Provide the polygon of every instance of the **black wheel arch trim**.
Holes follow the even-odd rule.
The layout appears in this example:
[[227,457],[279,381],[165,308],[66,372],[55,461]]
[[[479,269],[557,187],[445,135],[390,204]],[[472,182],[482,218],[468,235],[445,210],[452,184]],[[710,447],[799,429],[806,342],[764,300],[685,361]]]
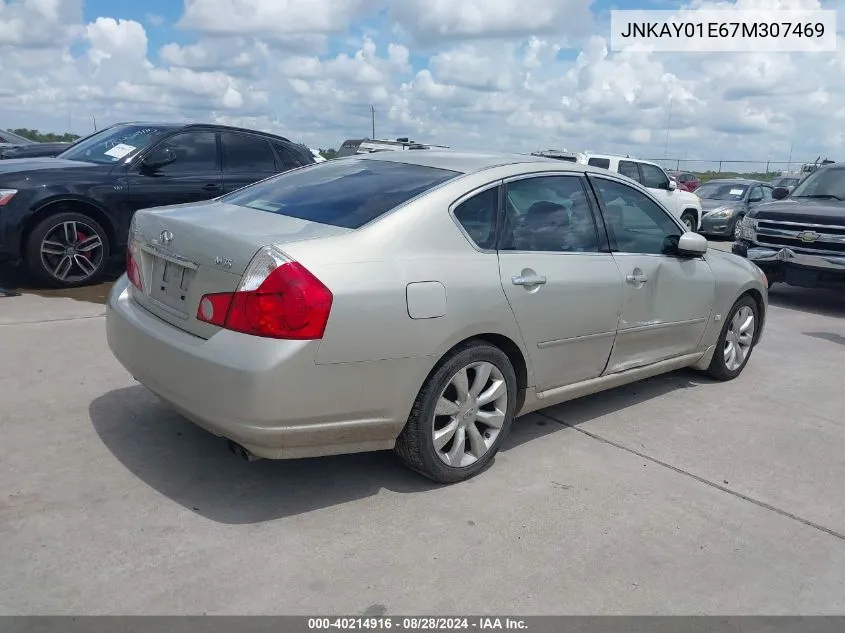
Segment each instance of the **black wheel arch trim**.
[[41,199],[31,206],[31,211],[25,221],[21,231],[20,238],[21,255],[25,256],[25,246],[30,234],[41,221],[50,215],[46,208],[65,203],[85,205],[96,210],[96,214],[92,214],[92,218],[105,230],[112,249],[118,240],[115,228],[108,212],[104,206],[91,198],[82,195],[70,193],[59,193]]

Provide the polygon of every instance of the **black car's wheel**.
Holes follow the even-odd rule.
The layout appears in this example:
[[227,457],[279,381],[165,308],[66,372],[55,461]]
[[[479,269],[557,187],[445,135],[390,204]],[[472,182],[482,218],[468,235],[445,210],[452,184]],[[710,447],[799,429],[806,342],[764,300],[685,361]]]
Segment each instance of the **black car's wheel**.
[[756,340],[756,335],[759,324],[759,311],[756,303],[750,296],[744,295],[734,305],[726,318],[716,345],[716,349],[707,371],[710,376],[718,380],[725,381],[734,379],[741,373],[749,360]]
[[683,212],[680,219],[687,229],[687,231],[691,232],[696,231],[697,227],[697,216],[695,212],[687,210]]
[[75,212],[63,212],[49,217],[40,222],[32,231],[27,240],[25,252],[26,266],[37,280],[54,287],[74,287],[88,284],[98,279],[107,262],[110,246],[107,233],[98,222],[86,215]]
[[494,457],[508,433],[516,412],[517,394],[517,379],[509,359],[498,347],[479,341],[468,343],[458,348],[442,361],[423,386],[415,402],[407,424],[397,440],[395,451],[408,467],[439,483],[454,483],[471,478],[485,468]]

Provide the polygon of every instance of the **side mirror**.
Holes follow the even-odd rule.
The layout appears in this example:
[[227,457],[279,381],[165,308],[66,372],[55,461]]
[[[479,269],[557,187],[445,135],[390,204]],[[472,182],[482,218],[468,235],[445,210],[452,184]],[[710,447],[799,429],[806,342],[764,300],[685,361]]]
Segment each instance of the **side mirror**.
[[785,198],[789,195],[790,191],[788,188],[782,187],[777,187],[773,189],[772,195],[773,199],[777,200],[781,200]]
[[749,198],[748,201],[750,203],[760,202],[764,199],[761,197],[751,197],[753,198]]
[[667,190],[672,191],[676,190],[678,185],[675,181],[670,179],[667,186]]
[[690,232],[686,232],[680,236],[676,250],[677,254],[686,257],[698,257],[704,255],[707,251],[708,247],[708,243],[706,238],[698,233]]
[[162,148],[155,150],[143,159],[142,164],[143,168],[150,171],[155,171],[176,161],[176,154],[171,148]]

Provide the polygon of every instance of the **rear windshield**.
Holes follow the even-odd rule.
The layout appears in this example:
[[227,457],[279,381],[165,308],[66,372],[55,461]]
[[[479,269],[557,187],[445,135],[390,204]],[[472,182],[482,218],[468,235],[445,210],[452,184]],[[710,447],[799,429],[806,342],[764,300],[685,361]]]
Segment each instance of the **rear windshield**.
[[356,229],[374,220],[394,208],[432,188],[462,174],[450,170],[378,160],[343,159],[330,161],[283,174],[237,191],[221,198],[224,202],[328,225]]

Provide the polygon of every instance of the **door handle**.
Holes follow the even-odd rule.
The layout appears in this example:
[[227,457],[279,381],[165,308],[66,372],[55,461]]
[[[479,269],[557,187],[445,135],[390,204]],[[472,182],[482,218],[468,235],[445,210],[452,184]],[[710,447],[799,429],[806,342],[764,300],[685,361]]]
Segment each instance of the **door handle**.
[[639,273],[635,274],[631,274],[626,276],[626,282],[630,284],[635,284],[646,283],[649,279],[647,275],[643,273]]
[[217,190],[221,188],[221,185],[213,183],[208,183],[203,186],[203,189],[208,190]]
[[545,284],[547,280],[545,276],[535,275],[527,275],[525,276],[516,276],[512,277],[512,284],[522,286],[530,286],[541,285]]

